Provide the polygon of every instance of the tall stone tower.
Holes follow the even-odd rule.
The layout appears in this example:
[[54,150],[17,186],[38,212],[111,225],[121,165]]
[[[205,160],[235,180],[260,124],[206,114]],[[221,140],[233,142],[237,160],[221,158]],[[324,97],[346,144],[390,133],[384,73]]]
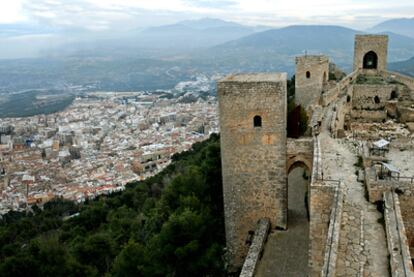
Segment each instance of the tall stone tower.
[[307,55],[303,56],[296,57],[295,87],[295,104],[300,105],[306,109],[309,105],[318,101],[329,78],[329,60],[327,56],[321,55]]
[[287,218],[286,136],[287,90],[287,73],[260,73],[258,74],[243,74],[230,76],[218,82],[218,89],[220,120],[222,168],[226,235],[227,247],[231,265],[235,267],[241,266],[244,257],[247,253],[248,247],[246,240],[250,232],[254,230],[259,219],[265,217],[270,219],[272,228],[278,227],[286,228]]
[[354,70],[364,70],[367,72],[371,72],[376,73],[377,71],[381,71],[386,70],[387,64],[388,42],[388,35],[356,35],[355,39],[354,58]]

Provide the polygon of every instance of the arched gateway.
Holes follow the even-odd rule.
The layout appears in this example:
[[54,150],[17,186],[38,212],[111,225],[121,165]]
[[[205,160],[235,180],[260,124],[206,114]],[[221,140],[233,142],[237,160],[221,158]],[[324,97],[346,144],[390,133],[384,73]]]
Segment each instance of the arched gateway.
[[363,60],[363,69],[377,69],[378,65],[378,58],[377,54],[373,51],[370,51],[364,55]]

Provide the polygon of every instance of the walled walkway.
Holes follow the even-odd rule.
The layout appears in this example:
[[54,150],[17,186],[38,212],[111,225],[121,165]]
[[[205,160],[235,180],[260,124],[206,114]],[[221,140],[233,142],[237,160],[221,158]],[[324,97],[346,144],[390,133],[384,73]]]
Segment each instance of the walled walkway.
[[308,266],[309,226],[305,206],[304,197],[308,181],[302,178],[303,168],[295,168],[289,175],[288,183],[289,187],[288,195],[289,195],[288,231],[274,231],[269,236],[267,241],[262,259],[259,264],[257,272],[255,276],[262,277],[286,277],[293,276],[298,277],[307,276]]
[[390,276],[388,269],[389,261],[384,227],[381,222],[382,218],[382,214],[377,211],[375,205],[368,202],[365,196],[365,191],[364,184],[357,181],[357,177],[355,173],[357,169],[354,164],[357,160],[357,146],[354,142],[343,139],[333,139],[324,131],[320,136],[322,148],[323,166],[324,178],[329,179],[336,179],[342,181],[345,195],[344,202],[337,260],[336,276],[378,276],[385,277]]

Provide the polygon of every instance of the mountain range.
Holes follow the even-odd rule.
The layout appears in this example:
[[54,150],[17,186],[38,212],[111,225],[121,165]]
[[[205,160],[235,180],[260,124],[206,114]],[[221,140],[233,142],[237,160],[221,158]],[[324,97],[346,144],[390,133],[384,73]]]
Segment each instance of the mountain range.
[[[164,89],[172,88],[178,82],[191,79],[198,74],[217,75],[241,71],[247,72],[258,71],[286,71],[291,74],[294,72],[294,57],[303,54],[324,54],[347,72],[352,69],[354,36],[365,32],[338,26],[314,25],[299,25],[276,29],[262,26],[253,27],[216,19],[203,19],[178,22],[174,24],[112,34],[103,32],[98,34],[75,30],[67,30],[63,33],[59,30],[45,29],[27,30],[23,27],[15,28],[8,27],[8,33],[0,37],[0,46],[3,40],[13,41],[24,37],[24,43],[17,41],[16,44],[23,49],[28,49],[27,45],[34,45],[30,41],[30,36],[48,36],[49,40],[57,44],[48,49],[44,49],[34,58],[0,60],[0,92],[39,88],[59,88],[77,85],[93,85],[93,89],[110,90],[129,90]],[[414,38],[383,29],[380,33],[389,34],[389,62],[396,62],[401,66],[412,63],[410,58],[414,56]],[[19,48],[10,44],[2,45],[10,51]],[[57,40],[64,34],[70,34],[68,39]],[[41,39],[40,43],[45,43],[46,39]],[[2,47],[0,47],[0,57],[2,57]],[[394,64],[390,64],[390,68],[394,68]]]
[[405,61],[402,61],[389,64],[389,68],[390,70],[399,72],[405,74],[410,75],[414,77],[414,57],[412,57],[412,58]]
[[[205,59],[217,60],[222,61],[229,60],[239,66],[249,65],[251,70],[260,70],[260,69],[292,71],[295,56],[306,54],[324,54],[330,57],[332,61],[350,71],[353,60],[353,55],[354,39],[356,34],[362,34],[363,32],[347,28],[336,26],[324,26],[312,25],[310,26],[291,26],[279,29],[274,29],[257,33],[210,48],[203,52]],[[389,61],[397,61],[406,59],[414,56],[414,39],[393,33],[387,32],[389,39]]]
[[367,30],[370,32],[391,32],[407,36],[414,38],[414,17],[412,18],[405,18],[393,19],[385,21]]
[[256,27],[247,26],[232,22],[209,18],[205,18],[198,20],[188,20],[179,22],[175,24],[149,28],[137,34],[135,38],[139,47],[172,48],[206,48],[240,38],[270,28],[258,26]]

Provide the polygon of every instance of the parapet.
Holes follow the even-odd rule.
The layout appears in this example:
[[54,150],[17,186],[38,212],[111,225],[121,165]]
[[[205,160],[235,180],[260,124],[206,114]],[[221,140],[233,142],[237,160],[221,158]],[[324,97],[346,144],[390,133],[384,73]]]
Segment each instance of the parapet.
[[301,64],[307,63],[312,64],[318,64],[329,63],[329,59],[327,56],[323,55],[304,55],[302,56],[298,56],[295,58],[296,64],[300,63]]
[[388,41],[388,35],[372,34],[356,34],[355,37],[355,41],[364,40],[384,40]]
[[241,74],[236,74],[230,75],[218,81],[219,83],[226,82],[242,82],[249,83],[270,82],[285,82],[287,79],[287,73],[245,73]]

